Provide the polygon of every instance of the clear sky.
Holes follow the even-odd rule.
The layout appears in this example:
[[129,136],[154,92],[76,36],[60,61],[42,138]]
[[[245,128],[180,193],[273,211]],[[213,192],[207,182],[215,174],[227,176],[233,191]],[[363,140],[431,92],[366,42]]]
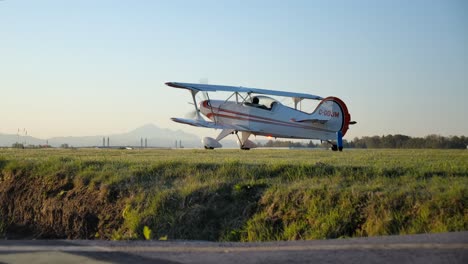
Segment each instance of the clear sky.
[[417,1],[274,1],[115,1],[95,0],[65,1],[22,1],[0,0],[0,133],[16,133],[18,128],[26,128],[32,136],[45,138],[55,136],[107,134],[125,132],[147,123],[153,123],[161,127],[186,130],[200,135],[212,133],[208,130],[194,128],[171,122],[169,117],[181,117],[192,109],[189,92],[164,86],[165,81],[197,82],[206,78],[212,84],[236,85],[316,94],[322,96],[338,96],[346,102],[352,116],[358,123],[349,130],[347,137],[401,133],[413,136],[432,134],[468,136],[468,2],[463,0]]

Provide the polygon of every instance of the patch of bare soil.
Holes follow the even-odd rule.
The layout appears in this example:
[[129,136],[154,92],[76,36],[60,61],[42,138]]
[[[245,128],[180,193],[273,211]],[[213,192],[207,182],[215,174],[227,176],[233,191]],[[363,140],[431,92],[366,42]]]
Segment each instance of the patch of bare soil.
[[113,231],[118,229],[123,224],[122,210],[124,205],[121,196],[121,192],[105,185],[96,186],[92,187],[81,181],[73,180],[73,177],[58,175],[46,179],[23,174],[21,172],[14,174],[0,176],[0,231],[4,230],[2,236],[7,239],[36,238],[49,239],[53,238],[86,239],[100,238],[105,239],[111,237]]

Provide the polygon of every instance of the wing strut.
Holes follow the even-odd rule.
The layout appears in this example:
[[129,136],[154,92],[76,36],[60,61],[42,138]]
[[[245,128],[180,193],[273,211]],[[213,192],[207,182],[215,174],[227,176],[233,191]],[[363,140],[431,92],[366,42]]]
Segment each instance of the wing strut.
[[194,90],[190,90],[192,95],[192,97],[196,111],[197,115],[197,119],[200,120],[202,119],[200,115],[200,110],[198,108],[197,104],[196,99],[195,97],[198,92],[199,91]]
[[211,105],[209,95],[210,94],[206,93],[207,99],[209,103],[210,109],[213,116],[213,120],[216,125],[217,123],[217,119],[215,113],[214,115],[213,107]]

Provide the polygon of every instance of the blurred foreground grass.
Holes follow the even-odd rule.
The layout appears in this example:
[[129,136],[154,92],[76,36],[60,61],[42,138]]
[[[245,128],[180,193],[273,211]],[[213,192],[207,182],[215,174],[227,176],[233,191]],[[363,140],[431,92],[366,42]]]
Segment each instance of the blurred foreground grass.
[[48,149],[26,150],[0,149],[0,176],[27,177],[53,182],[57,176],[64,177],[76,188],[80,188],[112,191],[124,206],[120,215],[108,217],[123,217],[123,224],[111,230],[97,230],[100,238],[122,239],[147,238],[160,239],[197,239],[221,241],[255,241],[312,239],[468,230],[468,150],[346,150],[342,153],[322,150],[280,150],[258,149],[249,151],[233,150],[172,150]]

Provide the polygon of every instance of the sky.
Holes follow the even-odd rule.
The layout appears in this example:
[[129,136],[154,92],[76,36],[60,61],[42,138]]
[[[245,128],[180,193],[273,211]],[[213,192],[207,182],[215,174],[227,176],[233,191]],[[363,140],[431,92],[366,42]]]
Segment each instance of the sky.
[[352,118],[359,123],[351,127],[346,138],[376,135],[399,134],[422,137],[429,134],[452,135],[468,135],[468,24],[468,2],[462,0],[366,1],[255,1],[194,1],[96,1],[0,0],[0,133],[16,134],[18,128],[27,130],[29,135],[38,137],[102,135],[125,132],[148,123],[153,123],[160,127],[186,131],[200,135],[213,135],[214,131],[170,122],[170,117],[183,117],[192,110],[190,93],[165,86],[166,81],[190,82],[231,85],[316,94],[322,96],[337,96],[346,102]]

